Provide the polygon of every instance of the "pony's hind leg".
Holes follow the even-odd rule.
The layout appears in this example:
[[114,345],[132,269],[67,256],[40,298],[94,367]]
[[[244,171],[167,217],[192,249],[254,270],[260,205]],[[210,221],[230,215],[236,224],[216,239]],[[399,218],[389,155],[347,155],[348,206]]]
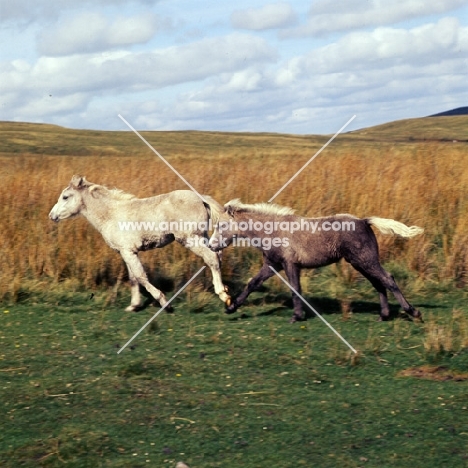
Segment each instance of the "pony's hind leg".
[[136,253],[129,251],[120,251],[121,255],[127,266],[132,284],[132,304],[125,310],[137,310],[133,308],[133,299],[137,297],[136,289],[140,283],[162,307],[166,305],[168,301],[162,291],[153,286],[148,279],[143,267]]
[[215,292],[224,303],[228,306],[231,304],[231,298],[228,292],[228,288],[223,284],[221,275],[220,262],[218,254],[214,252],[207,247],[208,239],[200,236],[193,236],[183,242],[182,244],[204,260],[205,264],[210,268],[212,275],[212,280]]
[[405,312],[412,316],[414,318],[420,319],[422,322],[422,316],[421,312],[412,306],[406,299],[397,285],[392,275],[384,270],[386,276],[386,280],[383,283],[386,288],[391,291]]
[[406,299],[397,285],[392,275],[388,272],[378,263],[371,267],[366,268],[354,262],[350,262],[353,266],[365,276],[374,286],[379,291],[382,306],[380,318],[382,320],[387,320],[389,316],[388,302],[386,296],[386,290],[389,290],[395,297],[404,311],[414,318],[422,319],[422,315],[420,311],[413,307]]
[[[297,265],[290,263],[284,264],[284,269],[289,282],[289,283],[299,295],[301,294],[300,275],[300,270]],[[292,296],[294,311],[292,318],[290,320],[290,324],[298,321],[304,320],[304,316],[301,298],[292,290]]]
[[363,269],[355,264],[351,265],[358,271],[366,278],[368,279],[379,294],[381,310],[380,312],[380,316],[379,320],[382,321],[388,320],[390,316],[390,312],[387,294],[387,290],[381,281],[369,274]]

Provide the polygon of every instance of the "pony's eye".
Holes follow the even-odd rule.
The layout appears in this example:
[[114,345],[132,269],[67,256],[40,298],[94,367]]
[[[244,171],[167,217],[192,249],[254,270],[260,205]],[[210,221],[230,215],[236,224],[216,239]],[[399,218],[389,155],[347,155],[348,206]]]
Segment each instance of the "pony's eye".
[[62,198],[64,200],[66,200],[70,197],[68,195],[64,195]]

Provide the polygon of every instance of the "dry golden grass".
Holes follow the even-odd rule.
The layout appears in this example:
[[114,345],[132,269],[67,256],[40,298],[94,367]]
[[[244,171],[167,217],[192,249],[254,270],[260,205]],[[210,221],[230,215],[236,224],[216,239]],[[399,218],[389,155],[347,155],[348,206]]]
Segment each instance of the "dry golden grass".
[[[344,136],[341,142],[337,140],[277,197],[274,202],[295,208],[299,215],[314,216],[346,212],[362,217],[377,216],[393,218],[407,224],[425,227],[425,234],[409,241],[378,235],[382,260],[397,262],[426,282],[452,282],[464,286],[468,269],[468,222],[466,214],[468,205],[468,172],[466,145],[443,142],[424,142],[383,143]],[[54,226],[47,214],[74,173],[81,173],[94,182],[122,189],[142,198],[187,187],[131,133],[94,133],[63,131],[74,144],[60,152],[61,138],[50,135],[43,154],[18,153],[15,141],[26,142],[25,136],[16,138],[11,127],[8,139],[1,148],[0,198],[3,225],[0,235],[1,250],[0,297],[17,295],[25,280],[51,283],[73,278],[75,285],[91,288],[104,284],[114,284],[118,277],[125,279],[124,269],[119,255],[106,246],[99,234],[83,219],[68,220]],[[145,135],[200,193],[209,194],[222,203],[239,196],[244,202],[267,201],[320,147],[326,138],[277,135],[224,134],[188,132]],[[198,266],[195,256],[178,245],[171,245],[161,250],[145,253],[144,261],[151,270],[180,282],[190,277]],[[225,254],[223,267],[225,275],[247,278],[258,268],[258,261],[245,249],[229,249]],[[96,148],[96,156],[78,156],[80,141],[84,148]],[[353,281],[356,276],[339,266],[346,281]],[[35,149],[40,145],[40,129],[34,128]],[[129,156],[119,154],[119,147],[133,148]],[[62,130],[52,127],[59,135]],[[176,149],[170,150],[172,140]]]
[[431,316],[425,325],[425,334],[423,342],[425,352],[431,355],[438,355],[444,353],[456,353],[468,347],[468,319],[465,313],[457,309],[453,309],[450,322],[442,324]]

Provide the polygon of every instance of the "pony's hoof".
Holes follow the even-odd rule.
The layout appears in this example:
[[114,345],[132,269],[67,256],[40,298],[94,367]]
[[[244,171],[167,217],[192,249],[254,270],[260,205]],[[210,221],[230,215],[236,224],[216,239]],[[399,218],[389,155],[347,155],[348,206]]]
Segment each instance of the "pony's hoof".
[[415,310],[412,315],[412,316],[415,321],[420,321],[418,322],[424,323],[421,312],[419,310]]
[[237,305],[236,307],[235,302],[234,304],[230,298],[230,303],[229,305],[226,303],[227,306],[225,310],[225,313],[229,315],[235,313],[237,309]]
[[289,323],[294,323],[298,322],[303,321],[305,320],[303,316],[299,316],[293,315],[291,319],[290,318]]
[[228,308],[232,303],[232,299],[226,291],[221,291],[223,292],[219,293],[219,297],[226,305]]
[[163,309],[167,312],[165,313],[174,313],[174,307],[173,309],[172,305],[168,305]]
[[141,306],[137,305],[138,306],[132,305],[128,306],[125,310],[127,312],[138,312],[141,308]]

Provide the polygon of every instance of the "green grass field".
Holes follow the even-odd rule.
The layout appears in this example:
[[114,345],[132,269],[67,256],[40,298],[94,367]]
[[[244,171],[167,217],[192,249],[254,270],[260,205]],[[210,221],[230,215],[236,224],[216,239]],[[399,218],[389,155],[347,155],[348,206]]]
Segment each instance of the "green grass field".
[[[293,326],[288,323],[290,312],[286,293],[255,293],[249,306],[234,316],[223,316],[221,303],[205,293],[191,291],[175,303],[176,313],[161,315],[120,354],[116,353],[156,310],[152,307],[133,315],[122,311],[128,299],[119,297],[113,306],[106,305],[107,294],[65,293],[42,294],[2,309],[0,386],[2,397],[1,466],[88,467],[172,467],[181,459],[191,467],[285,467],[308,466],[333,467],[465,467],[468,462],[468,395],[467,388],[468,352],[446,352],[427,349],[426,326],[399,318],[385,323],[376,322],[377,304],[364,289],[350,294],[352,308],[360,313],[342,314],[339,303],[324,297],[310,300],[324,316],[359,352],[357,359],[318,318]],[[437,294],[429,301],[423,295],[413,299],[426,313],[426,322],[453,332],[453,340],[467,331],[453,325],[453,311],[464,307],[467,294]],[[415,377],[401,376],[402,370],[420,368]]]
[[[346,265],[336,265],[302,274],[303,295],[358,352],[356,356],[317,318],[290,325],[291,295],[278,278],[272,278],[233,316],[224,315],[224,306],[213,293],[209,274],[205,271],[174,302],[175,314],[163,313],[118,355],[120,349],[158,309],[150,306],[138,313],[123,312],[130,298],[120,258],[83,219],[52,225],[46,215],[73,173],[83,173],[94,182],[107,184],[144,196],[184,187],[132,133],[75,131],[47,125],[0,123],[1,190],[3,227],[0,233],[0,280],[0,467],[7,467],[173,467],[182,460],[192,468],[387,467],[401,468],[468,467],[468,243],[468,186],[466,117],[446,117],[393,123],[343,135],[277,200],[302,214],[317,215],[347,211],[360,215],[378,215],[425,226],[427,234],[406,242],[380,235],[381,257],[410,302],[423,312],[424,323],[408,321],[390,295],[394,320],[378,323],[378,294]],[[245,202],[266,201],[329,137],[203,132],[149,132],[144,135],[200,190],[224,202],[239,195]],[[201,261],[182,247],[172,246],[142,256],[151,276],[170,298],[201,266]],[[238,293],[262,262],[257,251],[229,248],[223,255],[223,277],[233,293]]]

